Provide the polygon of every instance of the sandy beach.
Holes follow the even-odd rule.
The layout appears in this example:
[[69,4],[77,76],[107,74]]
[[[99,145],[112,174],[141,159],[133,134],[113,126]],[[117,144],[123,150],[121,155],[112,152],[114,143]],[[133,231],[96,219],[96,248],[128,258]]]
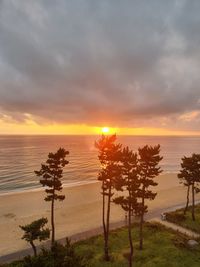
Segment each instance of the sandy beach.
[[[1,237],[0,248],[0,256],[4,255],[24,249],[29,248],[29,245],[23,240],[21,240],[22,232],[19,226],[29,223],[43,216],[50,219],[50,203],[43,201],[45,194],[43,190],[42,191],[32,192],[17,193],[9,195],[4,195],[0,196],[0,233]],[[56,205],[55,219],[56,227],[56,239],[63,238],[78,233],[99,227],[101,226],[101,204],[100,183],[96,183],[83,185],[72,187],[64,188],[62,192],[66,195],[66,199],[62,202],[57,202]],[[184,204],[186,191],[184,187],[180,185],[176,175],[174,174],[166,174],[160,176],[156,179],[158,183],[156,190],[159,193],[154,201],[149,202],[149,212],[146,218],[158,217],[160,213],[168,209]],[[111,222],[116,222],[124,220],[124,214],[120,207],[113,204],[111,212]],[[196,195],[196,199],[200,200],[200,195]]]

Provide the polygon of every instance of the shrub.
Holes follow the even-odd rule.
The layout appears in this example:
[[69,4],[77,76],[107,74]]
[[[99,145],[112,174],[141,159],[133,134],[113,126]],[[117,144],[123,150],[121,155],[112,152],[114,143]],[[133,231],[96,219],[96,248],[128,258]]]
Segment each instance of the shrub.
[[166,218],[167,220],[175,223],[178,222],[183,222],[185,219],[185,215],[182,213],[178,213],[172,212],[170,213],[166,213]]
[[36,256],[26,256],[22,261],[14,262],[8,265],[2,265],[5,267],[85,267],[86,265],[86,261],[83,257],[79,256],[76,252],[73,244],[71,244],[69,239],[66,239],[66,244],[64,245],[55,242],[51,250],[46,249],[42,249],[42,251]]
[[148,229],[152,231],[152,233],[154,233],[160,231],[163,227],[161,224],[157,223],[152,223],[146,222],[145,224]]

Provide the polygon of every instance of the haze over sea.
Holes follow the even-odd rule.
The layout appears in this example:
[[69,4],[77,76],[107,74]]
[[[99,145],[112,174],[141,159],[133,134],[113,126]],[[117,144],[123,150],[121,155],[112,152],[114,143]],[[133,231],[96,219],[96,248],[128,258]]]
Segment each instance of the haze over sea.
[[[99,168],[98,153],[94,146],[94,142],[100,137],[96,136],[0,136],[0,194],[9,193],[20,191],[37,189],[41,188],[41,186],[38,179],[34,173],[34,170],[39,170],[41,163],[44,163],[49,152],[55,152],[59,147],[63,147],[71,152],[68,157],[69,163],[65,169],[63,180],[64,186],[75,186],[81,184],[94,182],[96,181]],[[152,145],[161,144],[161,154],[163,157],[161,164],[164,173],[177,173],[180,168],[180,160],[183,155],[187,156],[193,153],[199,153],[200,143],[200,137],[187,137],[183,136],[177,137],[173,136],[118,136],[118,141],[124,145],[127,145],[134,150],[147,144]]]

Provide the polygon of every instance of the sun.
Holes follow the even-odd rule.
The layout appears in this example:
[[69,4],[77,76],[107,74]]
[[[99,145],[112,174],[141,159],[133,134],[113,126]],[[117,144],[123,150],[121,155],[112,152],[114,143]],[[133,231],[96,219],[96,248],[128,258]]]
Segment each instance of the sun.
[[103,134],[108,134],[110,132],[110,128],[108,127],[103,127],[101,130]]
[[113,135],[117,133],[119,129],[117,128],[109,127],[105,126],[103,127],[96,127],[95,130],[95,134],[112,135]]

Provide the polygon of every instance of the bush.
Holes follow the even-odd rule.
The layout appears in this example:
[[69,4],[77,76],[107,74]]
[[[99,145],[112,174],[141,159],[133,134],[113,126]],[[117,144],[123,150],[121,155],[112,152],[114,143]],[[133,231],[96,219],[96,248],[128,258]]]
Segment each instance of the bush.
[[53,257],[54,260],[55,258],[55,263],[54,267],[83,267],[86,265],[82,263],[84,259],[75,253],[75,250],[73,245],[71,244],[69,239],[66,239],[66,243],[64,246],[58,243],[55,243],[54,247],[53,247],[51,252]]
[[4,265],[4,267],[85,267],[86,265],[86,260],[82,257],[78,255],[75,251],[73,244],[71,244],[69,239],[66,239],[66,244],[64,245],[57,243],[55,243],[51,250],[43,249],[42,250],[37,256],[27,256],[21,261],[16,262],[8,265]]
[[146,222],[145,224],[147,228],[153,232],[154,233],[162,230],[160,229],[163,229],[163,226],[161,224],[157,223],[152,223]]
[[166,213],[166,218],[167,220],[175,223],[179,222],[183,222],[185,219],[185,215],[182,213],[170,212],[172,213]]

